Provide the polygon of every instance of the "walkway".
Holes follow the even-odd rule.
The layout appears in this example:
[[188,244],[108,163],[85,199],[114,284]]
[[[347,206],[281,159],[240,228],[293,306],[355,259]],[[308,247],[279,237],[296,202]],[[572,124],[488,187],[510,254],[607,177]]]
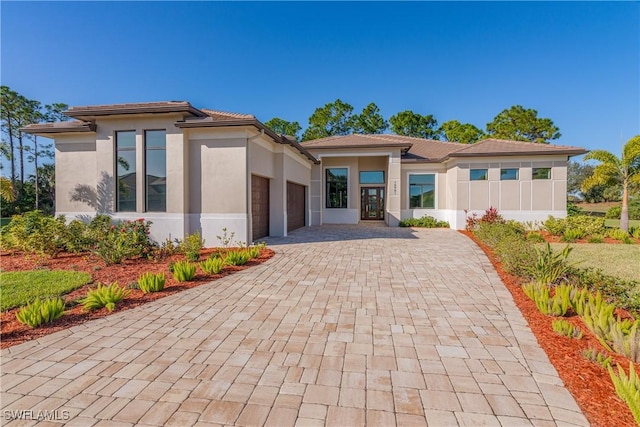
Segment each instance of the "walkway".
[[67,419],[67,425],[264,425],[427,425],[434,426],[465,425],[589,425],[564,386],[484,254],[466,237],[452,230],[417,230],[381,227],[329,226],[295,231],[290,238],[269,239],[278,256],[262,265],[206,285],[27,343],[1,351],[3,425],[31,425],[20,420],[8,422],[15,410],[31,410],[36,415]]

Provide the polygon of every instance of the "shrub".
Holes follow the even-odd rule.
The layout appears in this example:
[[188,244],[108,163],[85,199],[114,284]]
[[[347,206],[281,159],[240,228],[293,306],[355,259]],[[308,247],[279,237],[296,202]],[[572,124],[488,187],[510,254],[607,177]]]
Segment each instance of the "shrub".
[[566,229],[563,234],[562,238],[560,239],[564,242],[569,242],[567,243],[573,242],[584,237],[584,233],[580,230],[576,229]]
[[256,246],[252,246],[248,248],[247,249],[251,259],[259,258],[261,250],[264,247],[260,245]]
[[629,368],[629,375],[627,375],[622,367],[619,365],[617,374],[610,365],[608,370],[617,394],[628,406],[637,424],[640,425],[640,378],[635,371],[634,365],[630,361]]
[[555,253],[548,242],[541,248],[535,248],[537,258],[535,263],[527,267],[527,271],[530,277],[540,284],[555,284],[560,280],[564,279],[568,274],[570,270],[570,266],[568,262],[568,258],[572,249],[567,244],[561,252]]
[[88,291],[87,295],[81,302],[84,308],[89,311],[106,307],[108,311],[113,311],[118,303],[130,294],[130,290],[120,287],[117,282],[115,282],[107,286],[99,284],[96,289]]
[[601,218],[584,215],[578,215],[565,218],[566,230],[576,230],[581,232],[583,236],[588,236],[602,234],[605,232],[605,220]]
[[230,247],[229,246],[232,241],[235,234],[233,231],[229,233],[226,227],[222,229],[222,235],[216,236],[219,241],[224,248]]
[[[616,219],[620,219],[621,215],[622,207],[620,206],[615,206],[608,209],[605,215],[605,218]],[[632,205],[630,204],[628,208],[628,214],[630,220],[640,220],[640,206],[636,205]]]
[[199,263],[200,267],[205,273],[210,274],[219,274],[223,269],[225,265],[225,261],[223,259],[213,256],[215,257],[210,257],[206,260]]
[[561,236],[564,232],[566,227],[566,223],[565,219],[560,218],[556,218],[550,215],[547,220],[543,224],[545,230],[551,234],[555,236]]
[[603,367],[606,368],[612,364],[612,357],[607,355],[606,353],[600,352],[595,349],[591,347],[582,351],[582,355],[587,359],[593,362],[597,363]]
[[123,221],[111,226],[102,240],[97,243],[95,254],[101,258],[108,265],[121,263],[123,260],[151,254],[155,246],[149,237],[150,228],[151,222],[140,219],[135,221]]
[[533,244],[525,239],[522,229],[509,223],[479,223],[475,235],[483,242],[494,249],[495,253],[500,259],[503,264],[503,268],[508,272],[515,275],[526,277],[528,265],[535,263],[536,257],[535,249]]
[[582,215],[584,214],[584,210],[576,205],[576,204],[570,202],[568,203],[567,204],[567,215],[570,216]]
[[529,232],[526,236],[527,240],[533,243],[544,243],[545,241],[544,237],[539,233],[537,232]]
[[536,305],[540,312],[546,315],[559,316],[565,316],[571,307],[570,293],[571,289],[566,290],[564,289],[556,290],[556,291],[552,298],[549,286],[536,283],[528,283],[530,284],[523,285],[522,288],[526,295],[536,303]]
[[604,241],[603,237],[599,235],[596,235],[589,237],[587,240],[588,243],[603,243]]
[[436,228],[446,228],[451,227],[447,221],[440,221],[430,216],[425,216],[418,218],[411,218],[400,221],[400,227],[413,227]]
[[634,238],[639,239],[640,239],[640,226],[636,227],[631,227],[630,229],[630,233]]
[[236,250],[232,251],[229,251],[225,259],[226,264],[236,266],[240,266],[246,264],[250,258],[250,254],[245,250]]
[[188,261],[178,261],[173,264],[173,277],[179,282],[183,282],[192,280],[195,276],[196,270],[196,265]]
[[566,320],[562,319],[557,319],[552,322],[552,329],[557,333],[568,338],[573,338],[580,339],[582,336],[582,332],[579,327],[574,327],[571,323]]
[[179,249],[185,256],[188,261],[195,262],[199,260],[200,251],[204,246],[205,241],[202,239],[199,230],[194,233],[190,234],[186,236],[180,244]]
[[164,289],[166,279],[164,273],[160,273],[156,274],[148,272],[141,275],[137,282],[139,289],[144,293],[156,292],[160,291]]
[[626,240],[630,237],[629,236],[628,232],[621,229],[612,229],[608,231],[608,235],[613,239],[622,241]]
[[614,302],[616,306],[623,308],[632,312],[640,312],[640,282],[624,280],[613,276],[606,275],[600,269],[592,268],[576,268],[572,267],[568,275],[569,282],[575,286],[580,287],[585,287],[594,292],[600,292],[608,299]]
[[32,328],[37,327],[45,323],[49,323],[63,315],[65,305],[62,298],[56,298],[44,300],[37,299],[23,307],[15,314],[18,321]]
[[64,216],[53,217],[44,215],[41,211],[36,210],[19,215],[14,215],[10,223],[6,226],[2,228],[2,245],[4,249],[13,249],[22,251],[29,254],[46,255],[51,257],[55,256],[65,248],[68,233]]

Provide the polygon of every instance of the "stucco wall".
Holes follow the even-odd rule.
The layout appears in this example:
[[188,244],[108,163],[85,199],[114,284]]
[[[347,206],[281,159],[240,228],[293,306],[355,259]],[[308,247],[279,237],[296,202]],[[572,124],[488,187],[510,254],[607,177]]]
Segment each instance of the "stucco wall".
[[101,178],[101,188],[109,195],[113,190],[112,174],[105,180],[101,174],[96,174],[96,148],[95,133],[86,135],[57,135],[55,142],[55,152],[56,212],[60,213],[79,212],[95,213],[99,209],[99,203],[107,203],[106,209],[110,209],[113,203],[110,196],[106,201],[103,196],[99,201],[98,194],[97,178]]

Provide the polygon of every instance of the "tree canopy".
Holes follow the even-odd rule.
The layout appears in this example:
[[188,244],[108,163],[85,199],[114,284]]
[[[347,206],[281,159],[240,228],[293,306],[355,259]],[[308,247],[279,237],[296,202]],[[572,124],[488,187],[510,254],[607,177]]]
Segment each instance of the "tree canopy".
[[440,132],[444,140],[452,142],[456,142],[466,144],[471,144],[476,142],[483,138],[485,134],[483,131],[472,124],[466,123],[463,124],[456,120],[451,120],[443,123],[440,127]]
[[290,122],[285,120],[278,117],[275,117],[270,120],[266,122],[265,121],[265,125],[276,133],[284,135],[293,136],[297,139],[299,138],[299,134],[302,129],[300,125],[297,121]]
[[353,106],[338,99],[336,101],[326,104],[322,107],[316,108],[314,112],[309,118],[309,126],[305,131],[302,137],[303,141],[322,138],[337,135],[345,135],[353,133],[354,122],[353,111]]
[[582,183],[582,187],[585,191],[591,188],[599,185],[606,186],[612,186],[618,184],[622,184],[622,205],[620,223],[620,228],[628,232],[629,225],[628,209],[629,197],[629,187],[633,184],[640,184],[640,135],[636,135],[629,140],[623,147],[621,158],[606,150],[595,150],[588,153],[583,159],[584,161],[595,160],[600,163],[595,166],[592,176],[586,178]]
[[440,134],[437,121],[433,115],[421,115],[410,110],[406,110],[398,113],[390,117],[391,130],[396,134],[406,136],[430,139],[440,139]]
[[526,109],[520,105],[516,105],[502,111],[486,126],[488,136],[499,139],[507,139],[519,141],[526,141],[538,143],[548,143],[552,140],[557,139],[561,136],[559,128],[555,126],[552,120],[548,118],[538,118],[538,112],[533,109]]
[[362,134],[382,134],[389,126],[389,124],[380,113],[380,109],[373,101],[362,110],[361,114],[354,116],[354,132]]

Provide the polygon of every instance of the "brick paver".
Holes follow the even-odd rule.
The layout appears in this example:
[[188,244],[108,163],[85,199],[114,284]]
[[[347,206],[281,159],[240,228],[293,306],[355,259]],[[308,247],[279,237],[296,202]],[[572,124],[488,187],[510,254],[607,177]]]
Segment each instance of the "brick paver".
[[69,425],[343,425],[589,425],[571,395],[567,392],[485,255],[466,237],[452,230],[416,230],[363,225],[314,227],[296,231],[286,238],[268,239],[277,256],[265,263],[209,284],[1,351],[3,424],[30,425],[34,423],[5,418],[22,410],[41,410],[70,418]]

